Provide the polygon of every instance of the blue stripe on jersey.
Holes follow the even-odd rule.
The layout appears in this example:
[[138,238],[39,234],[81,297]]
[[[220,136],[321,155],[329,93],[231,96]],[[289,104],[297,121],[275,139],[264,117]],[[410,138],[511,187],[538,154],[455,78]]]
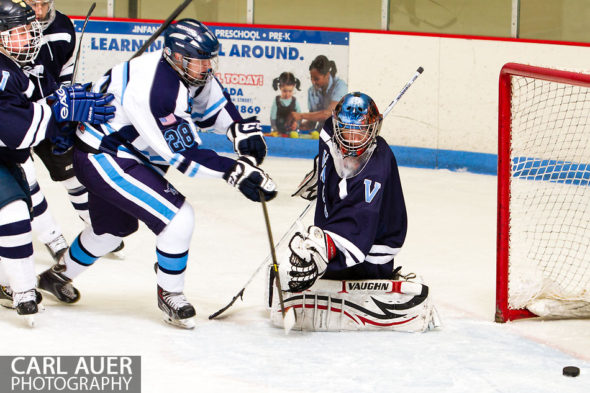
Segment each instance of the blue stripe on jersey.
[[98,258],[87,251],[82,247],[79,241],[79,235],[71,245],[69,249],[69,254],[73,261],[81,265],[85,266],[89,266],[93,264]]
[[119,187],[123,189],[130,194],[149,205],[153,209],[168,219],[172,219],[176,213],[161,202],[153,195],[143,190],[134,184],[128,181],[121,176],[107,159],[104,154],[93,155],[96,161],[106,173],[109,178]]
[[0,91],[4,91],[5,88],[9,77],[10,77],[10,73],[7,71],[3,70],[2,73],[2,78],[0,81]]
[[172,274],[178,273],[183,271],[186,269],[188,258],[188,251],[178,254],[171,254],[163,252],[158,249],[156,251],[158,263],[159,268],[160,268],[167,273]]
[[199,163],[198,165],[196,162],[194,167],[188,175],[190,177],[194,177],[198,171],[200,167]]
[[204,113],[200,114],[202,113],[193,112],[190,117],[196,120],[196,118],[202,119],[203,118],[221,106],[226,104],[227,103],[227,99],[225,97],[221,97],[216,103],[206,109]]
[[98,139],[99,143],[100,143],[104,134],[99,133],[94,129],[87,124],[88,123],[83,123],[84,125],[84,132],[89,134]]
[[129,62],[125,62],[123,66],[122,88],[121,95],[121,104],[123,103],[125,91],[126,90],[129,78]]

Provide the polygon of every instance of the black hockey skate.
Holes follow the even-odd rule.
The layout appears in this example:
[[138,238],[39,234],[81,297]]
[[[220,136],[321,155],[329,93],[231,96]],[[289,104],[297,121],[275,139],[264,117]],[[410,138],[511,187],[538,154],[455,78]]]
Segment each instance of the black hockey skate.
[[63,235],[59,235],[57,238],[52,241],[45,244],[45,245],[55,262],[58,263],[68,249],[69,246]]
[[0,305],[7,308],[13,308],[13,302],[12,291],[10,287],[4,286],[0,286]]
[[[10,309],[14,309],[13,293],[12,289],[8,286],[0,286],[0,305]],[[42,301],[42,296],[40,292],[35,289],[35,293],[36,303],[38,306]]]
[[37,292],[34,288],[24,292],[19,292],[13,293],[14,299],[13,303],[16,310],[18,314],[27,318],[27,323],[31,328],[35,324],[33,315],[39,311],[37,303]]
[[164,313],[164,321],[175,326],[187,329],[193,329],[195,326],[194,317],[196,313],[194,308],[188,301],[182,292],[170,292],[163,290],[159,285],[157,288],[158,306]]
[[61,273],[64,269],[63,265],[56,264],[49,269],[41,273],[38,277],[38,288],[52,294],[61,302],[71,304],[77,302],[80,298],[80,292],[72,285],[72,280]]

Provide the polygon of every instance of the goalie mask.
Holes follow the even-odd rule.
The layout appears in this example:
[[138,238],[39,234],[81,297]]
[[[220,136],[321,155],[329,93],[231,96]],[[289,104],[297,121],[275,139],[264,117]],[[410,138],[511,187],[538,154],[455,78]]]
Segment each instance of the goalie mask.
[[219,43],[217,39],[210,29],[200,22],[192,19],[183,19],[168,27],[165,31],[163,56],[181,77],[185,81],[192,86],[200,86],[205,84],[210,76],[215,74],[217,66]]
[[25,64],[34,60],[37,56],[41,47],[42,41],[42,30],[40,25],[36,18],[35,13],[31,7],[22,0],[0,0],[0,50],[17,62],[21,64]]
[[362,170],[371,156],[376,146],[376,139],[380,131],[383,118],[374,102],[368,95],[358,92],[354,92],[345,95],[338,103],[332,115],[334,132],[331,154],[334,158],[335,167],[338,174],[341,178],[349,178],[354,176]]
[[39,22],[43,31],[55,20],[55,13],[54,0],[24,0],[35,12],[37,21]]

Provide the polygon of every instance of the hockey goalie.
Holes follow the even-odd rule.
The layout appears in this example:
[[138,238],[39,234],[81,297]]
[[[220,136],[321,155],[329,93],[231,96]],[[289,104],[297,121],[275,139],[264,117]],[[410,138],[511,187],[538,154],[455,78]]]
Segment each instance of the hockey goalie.
[[[395,330],[411,332],[421,332],[438,327],[440,320],[429,296],[429,288],[412,274],[402,275],[400,266],[394,268],[394,259],[405,239],[407,228],[407,214],[396,159],[387,143],[379,134],[383,118],[373,100],[366,93],[348,93],[340,100],[331,117],[325,123],[319,139],[319,153],[314,162],[314,170],[308,174],[295,194],[309,200],[317,199],[313,224],[294,232],[287,247],[279,251],[280,271],[284,307],[295,311],[295,330],[320,331],[363,330]],[[274,269],[269,269],[268,301],[272,323],[280,327],[284,322],[279,298],[276,294]]]

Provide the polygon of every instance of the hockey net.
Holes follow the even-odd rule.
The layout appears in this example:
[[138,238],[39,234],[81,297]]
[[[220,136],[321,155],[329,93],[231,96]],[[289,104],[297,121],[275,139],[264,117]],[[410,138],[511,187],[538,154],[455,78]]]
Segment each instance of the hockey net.
[[496,322],[539,316],[550,318],[571,318],[590,317],[590,75],[510,63],[504,66],[500,75],[499,118],[498,195]]

